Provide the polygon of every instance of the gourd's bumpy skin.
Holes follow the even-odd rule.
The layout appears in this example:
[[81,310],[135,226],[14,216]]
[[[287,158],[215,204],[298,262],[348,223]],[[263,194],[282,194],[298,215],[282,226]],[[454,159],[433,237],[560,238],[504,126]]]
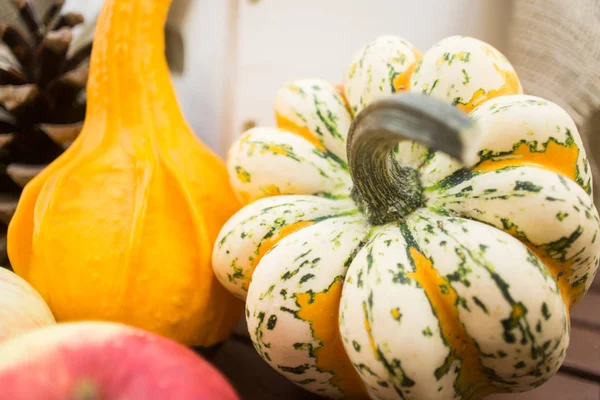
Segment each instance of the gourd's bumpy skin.
[[123,322],[161,334],[189,345],[209,346],[226,338],[243,312],[242,303],[229,294],[215,278],[211,265],[212,246],[222,225],[240,206],[227,184],[225,164],[198,141],[187,125],[178,107],[164,56],[163,26],[171,0],[107,0],[98,21],[92,57],[88,89],[88,109],[84,127],[79,137],[67,151],[27,185],[8,231],[8,252],[15,272],[32,284],[47,302],[59,322],[90,319]]
[[[213,265],[219,279],[235,295],[246,300],[248,328],[257,351],[274,369],[309,391],[332,398],[415,399],[479,399],[493,392],[530,390],[552,377],[563,361],[569,341],[569,309],[585,294],[596,273],[600,248],[598,214],[592,202],[591,175],[578,131],[566,112],[551,102],[523,94],[518,78],[507,59],[489,45],[465,36],[443,39],[423,56],[402,38],[381,37],[363,48],[350,66],[342,90],[324,81],[305,80],[288,84],[280,90],[275,105],[279,128],[255,128],[245,133],[231,148],[228,165],[232,186],[247,205],[224,225],[214,249]],[[428,93],[455,105],[475,120],[481,129],[479,158],[473,168],[466,168],[448,156],[412,142],[400,142],[394,155],[402,164],[419,170],[426,205],[396,222],[373,227],[349,197],[351,186],[344,143],[353,116],[377,97],[405,90]]]

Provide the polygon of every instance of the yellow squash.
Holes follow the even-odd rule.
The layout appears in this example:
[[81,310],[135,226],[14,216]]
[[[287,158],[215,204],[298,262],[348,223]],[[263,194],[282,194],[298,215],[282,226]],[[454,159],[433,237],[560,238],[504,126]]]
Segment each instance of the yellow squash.
[[78,139],[66,152],[27,185],[8,231],[8,251],[15,272],[28,281],[46,300],[58,321],[97,319],[122,322],[156,332],[188,345],[209,346],[226,338],[241,315],[242,305],[219,284],[211,269],[211,250],[221,225],[240,207],[230,188],[224,163],[198,140],[187,125],[179,109],[164,56],[163,27],[171,0],[106,0],[99,18],[92,55],[88,88],[88,108],[84,127]]

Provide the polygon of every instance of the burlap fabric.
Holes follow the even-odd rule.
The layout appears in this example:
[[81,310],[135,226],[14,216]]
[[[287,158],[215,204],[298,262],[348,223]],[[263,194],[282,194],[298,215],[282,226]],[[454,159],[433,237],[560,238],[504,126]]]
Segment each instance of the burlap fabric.
[[507,2],[507,6],[511,6],[511,18],[508,31],[508,57],[518,73],[526,93],[542,97],[557,103],[568,111],[578,126],[591,159],[594,176],[595,194],[596,205],[600,207],[600,116],[600,0],[512,0]]

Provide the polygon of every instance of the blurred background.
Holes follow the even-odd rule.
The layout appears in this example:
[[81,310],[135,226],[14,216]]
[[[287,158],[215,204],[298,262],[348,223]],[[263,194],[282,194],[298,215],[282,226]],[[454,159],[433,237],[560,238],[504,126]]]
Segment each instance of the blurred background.
[[[444,37],[457,34],[474,36],[495,46],[509,58],[517,70],[527,93],[546,97],[567,109],[580,127],[589,147],[594,145],[600,117],[600,6],[598,0],[422,0],[418,1],[392,0],[362,1],[328,0],[174,0],[166,30],[168,59],[183,111],[197,135],[219,154],[224,155],[231,142],[249,125],[274,123],[271,106],[276,89],[287,80],[312,77],[339,83],[354,53],[362,45],[382,33],[403,36],[424,52],[433,44]],[[64,11],[74,10],[85,15],[86,23],[92,25],[103,0],[66,0]],[[0,0],[0,20],[14,20],[12,0]],[[33,0],[41,10],[53,0]],[[86,30],[78,26],[76,33]]]
[[[452,35],[468,35],[490,43],[506,55],[516,69],[526,93],[546,98],[566,108],[577,124],[594,171],[596,205],[600,206],[600,172],[596,166],[600,155],[600,0],[269,0],[173,0],[165,33],[167,58],[181,107],[196,135],[223,158],[234,139],[251,126],[275,124],[271,106],[277,89],[288,80],[317,77],[339,84],[354,54],[362,45],[383,34],[402,36],[424,52],[439,40]],[[26,97],[15,98],[4,81],[19,78],[14,72],[25,69],[22,60],[16,60],[7,46],[6,25],[27,31],[26,23],[18,18],[17,0],[0,0],[0,31],[5,43],[0,43],[0,97],[0,208],[0,264],[8,263],[5,250],[5,233],[23,186],[49,162],[62,152],[79,132],[84,108],[69,105],[50,115],[36,103],[29,104]],[[571,348],[562,372],[533,394],[511,397],[516,400],[557,399],[600,400],[600,321],[597,309],[600,304],[600,277],[572,315]],[[85,105],[86,50],[93,37],[95,21],[104,0],[65,0],[62,14],[76,13],[56,23],[66,25],[73,35],[68,57],[82,55],[75,70],[81,75],[55,77],[68,86],[58,97],[68,95]],[[267,367],[249,347],[236,349],[231,359],[243,358],[257,368],[244,369],[244,376],[224,355],[219,366],[237,386],[259,391],[263,399],[306,398]],[[40,16],[58,0],[29,0]],[[25,88],[39,83],[25,80],[18,83]],[[9,101],[17,101],[17,108],[5,109]],[[31,126],[32,115],[39,119]],[[265,395],[267,386],[273,397]]]

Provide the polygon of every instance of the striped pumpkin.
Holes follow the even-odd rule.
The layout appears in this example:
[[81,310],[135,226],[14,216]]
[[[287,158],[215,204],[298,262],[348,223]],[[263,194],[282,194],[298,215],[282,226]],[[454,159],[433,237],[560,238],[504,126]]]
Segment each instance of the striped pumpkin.
[[320,80],[303,80],[284,85],[274,102],[278,128],[261,127],[248,130],[231,148],[227,162],[233,188],[247,205],[222,227],[213,254],[214,269],[223,286],[246,302],[247,325],[256,350],[273,368],[308,391],[331,398],[414,399],[479,399],[496,392],[518,392],[533,389],[548,380],[561,366],[569,341],[569,311],[586,292],[596,273],[600,248],[598,213],[592,201],[591,173],[578,131],[569,115],[556,104],[523,93],[518,77],[506,58],[490,45],[469,37],[450,37],[439,42],[423,55],[403,38],[385,36],[362,47],[351,64],[341,88]]

